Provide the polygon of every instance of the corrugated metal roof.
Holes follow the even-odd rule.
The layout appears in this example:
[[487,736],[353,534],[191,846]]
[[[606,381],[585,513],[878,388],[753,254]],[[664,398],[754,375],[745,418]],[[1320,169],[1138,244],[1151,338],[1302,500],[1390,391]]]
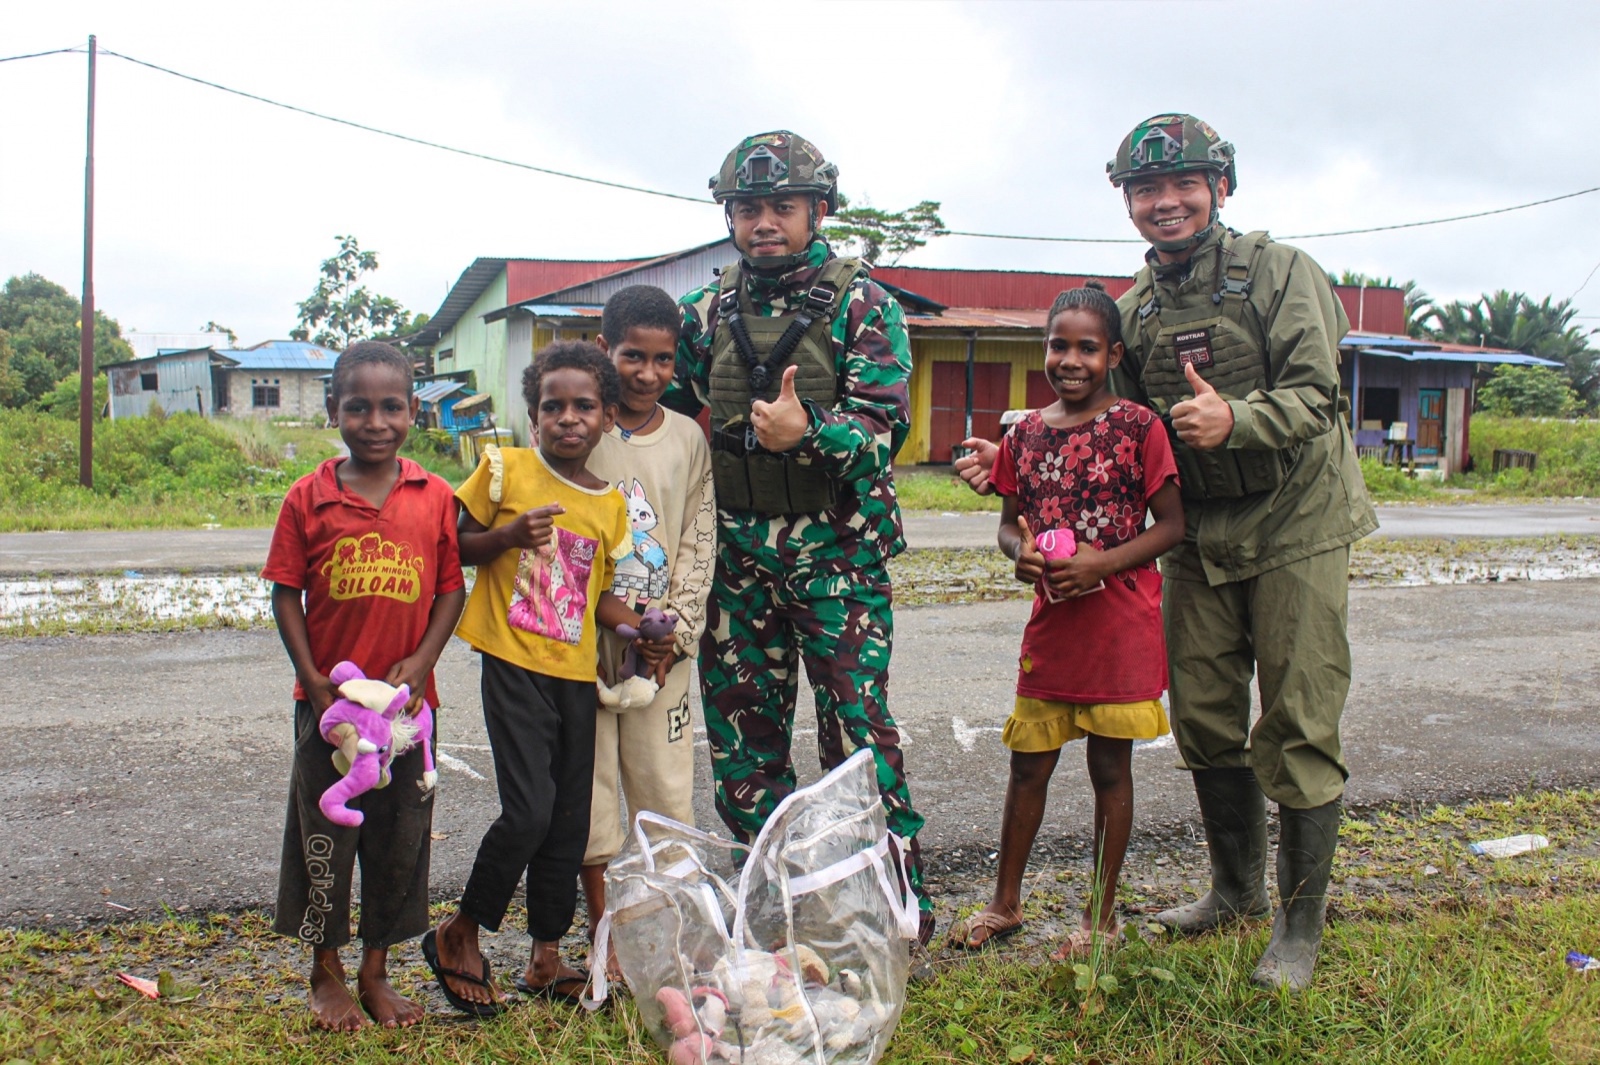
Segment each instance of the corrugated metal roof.
[[662,257],[646,257],[621,260],[574,260],[514,259],[506,261],[507,281],[507,304],[515,304],[550,294],[624,271],[655,260]]
[[505,258],[488,258],[480,257],[464,270],[426,326],[405,340],[406,345],[431,344],[452,327],[486,288],[494,281],[509,260]]
[[874,268],[873,277],[949,307],[1036,310],[1047,309],[1061,290],[1081,287],[1087,280],[1096,279],[1104,283],[1109,294],[1115,298],[1132,287],[1133,278],[1113,275],[1088,275],[1046,272],[944,269],[895,266]]
[[1027,330],[1042,333],[1048,313],[1047,309],[1016,310],[973,307],[948,307],[938,316],[907,314],[906,323],[912,331],[929,331],[991,329]]
[[418,385],[414,390],[414,395],[420,402],[435,402],[466,387],[462,382],[447,380],[437,380]]
[[1435,349],[1441,346],[1435,341],[1407,336],[1352,329],[1340,344],[1345,347],[1376,346],[1398,350],[1420,349],[1424,348]]
[[329,372],[338,358],[338,352],[304,341],[281,340],[264,342],[245,349],[232,349],[220,351],[221,355],[235,360],[240,370],[307,370]]
[[1400,351],[1377,348],[1359,348],[1360,353],[1364,355],[1397,359],[1410,362],[1438,362],[1501,364],[1558,368],[1564,365],[1559,362],[1521,353],[1493,349],[1467,348],[1463,350],[1422,350]]

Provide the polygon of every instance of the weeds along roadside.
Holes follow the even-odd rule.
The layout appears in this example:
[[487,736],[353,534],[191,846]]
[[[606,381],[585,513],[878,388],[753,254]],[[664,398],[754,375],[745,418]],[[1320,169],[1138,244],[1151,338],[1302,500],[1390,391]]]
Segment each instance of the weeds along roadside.
[[[1127,1062],[1234,1061],[1493,1062],[1594,1061],[1600,1053],[1600,982],[1563,964],[1569,947],[1600,954],[1600,901],[1595,898],[1600,811],[1595,793],[1575,790],[1423,810],[1384,808],[1350,820],[1335,869],[1335,906],[1313,989],[1298,1000],[1255,990],[1248,977],[1269,933],[1266,923],[1183,941],[1141,935],[1097,965],[1092,995],[1078,991],[1076,970],[1048,963],[1049,938],[975,955],[940,953],[932,982],[914,986],[885,1062]],[[379,1062],[420,1055],[439,1061],[638,1062],[663,1060],[630,1001],[597,1015],[520,1002],[508,1015],[483,1025],[459,1022],[435,991],[413,943],[395,951],[396,985],[429,1005],[430,1019],[418,1029],[334,1037],[310,1031],[304,1006],[304,958],[298,945],[271,935],[264,914],[179,914],[75,930],[0,930],[0,1060],[98,1062],[161,1060],[205,1062]],[[1469,855],[1465,840],[1526,829],[1549,835],[1553,848],[1500,861]],[[1052,907],[1075,921],[1082,893],[1047,876],[1029,892],[1031,926]],[[489,939],[498,972],[508,980],[527,947],[520,932]],[[118,970],[164,980],[166,999],[149,1002],[115,980]],[[1123,881],[1135,893],[1150,866],[1148,853]],[[1168,896],[1124,907],[1146,913],[1177,898]]]

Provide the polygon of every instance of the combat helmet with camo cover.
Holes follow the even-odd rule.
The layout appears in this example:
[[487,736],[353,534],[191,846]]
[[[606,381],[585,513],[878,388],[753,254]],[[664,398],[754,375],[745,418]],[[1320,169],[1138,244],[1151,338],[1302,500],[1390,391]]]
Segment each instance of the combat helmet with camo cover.
[[1190,114],[1166,113],[1151,117],[1138,124],[1122,141],[1113,160],[1105,164],[1111,184],[1122,189],[1131,214],[1128,183],[1140,177],[1196,170],[1204,171],[1211,191],[1211,210],[1208,226],[1184,241],[1154,241],[1160,251],[1179,252],[1196,246],[1209,236],[1218,219],[1218,180],[1225,177],[1229,195],[1237,191],[1238,183],[1233,144],[1223,140],[1209,124]]
[[[807,194],[826,204],[830,213],[837,211],[837,190],[838,168],[826,160],[814,144],[790,131],[778,130],[745,137],[726,157],[718,174],[709,180],[714,201],[723,205],[730,233],[732,229],[731,201],[736,198]],[[804,251],[786,256],[746,257],[747,263],[756,270],[787,269],[800,264],[807,257]],[[813,236],[818,225],[814,210],[811,215]]]

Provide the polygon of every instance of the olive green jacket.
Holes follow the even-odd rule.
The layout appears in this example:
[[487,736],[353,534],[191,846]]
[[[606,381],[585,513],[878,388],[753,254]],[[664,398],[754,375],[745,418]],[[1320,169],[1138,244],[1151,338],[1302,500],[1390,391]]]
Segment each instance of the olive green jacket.
[[[1185,502],[1185,540],[1162,560],[1167,576],[1218,584],[1246,579],[1297,560],[1352,543],[1377,529],[1377,520],[1361,474],[1340,396],[1338,344],[1348,330],[1349,322],[1322,269],[1304,251],[1271,242],[1258,253],[1250,278],[1243,325],[1266,346],[1273,385],[1241,397],[1224,395],[1234,414],[1234,427],[1225,448],[1298,450],[1279,489],[1231,500]],[[1176,307],[1209,301],[1218,289],[1216,241],[1232,242],[1239,235],[1220,228],[1180,266],[1160,266],[1153,251],[1147,256],[1159,306]],[[1141,380],[1147,356],[1137,310],[1141,284],[1119,299],[1126,353],[1112,380],[1117,393],[1148,404]]]

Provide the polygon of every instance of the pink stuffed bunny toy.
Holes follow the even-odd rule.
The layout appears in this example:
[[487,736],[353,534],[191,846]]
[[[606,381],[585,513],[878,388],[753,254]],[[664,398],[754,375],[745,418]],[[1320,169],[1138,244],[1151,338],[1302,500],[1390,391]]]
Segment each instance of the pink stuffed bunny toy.
[[430,742],[433,726],[431,711],[425,699],[414,717],[402,712],[411,696],[407,685],[396,688],[379,680],[368,679],[354,663],[340,662],[329,674],[342,696],[321,715],[320,730],[325,739],[337,747],[332,760],[345,776],[326,790],[319,801],[319,807],[330,822],[350,828],[363,823],[364,814],[347,806],[349,800],[372,789],[388,786],[392,760],[418,742],[423,743],[424,771],[421,787],[431,789],[438,780]]

